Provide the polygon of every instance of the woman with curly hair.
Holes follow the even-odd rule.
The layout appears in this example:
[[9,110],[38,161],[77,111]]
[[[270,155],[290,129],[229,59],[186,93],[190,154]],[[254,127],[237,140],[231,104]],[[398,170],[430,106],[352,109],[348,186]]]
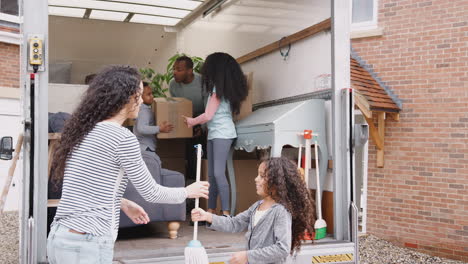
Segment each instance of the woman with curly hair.
[[63,180],[62,195],[48,238],[47,247],[49,263],[112,263],[114,243],[118,233],[120,208],[136,223],[147,223],[148,217],[142,208],[127,200],[121,199],[129,179],[146,201],[157,203],[181,203],[187,198],[208,197],[208,182],[195,183],[185,188],[168,188],[157,184],[149,172],[142,158],[138,141],[132,133],[121,125],[128,118],[136,118],[141,104],[142,83],[137,69],[126,66],[112,66],[102,71],[92,80],[79,105],[65,125],[58,149],[56,150],[51,168],[51,174],[54,181],[59,182]]
[[201,72],[202,76],[202,85],[205,92],[209,95],[207,105],[204,113],[195,118],[184,117],[189,128],[199,124],[207,123],[208,131],[207,156],[208,156],[208,176],[210,185],[208,205],[209,212],[214,213],[216,209],[218,195],[220,195],[223,215],[230,215],[230,196],[229,185],[225,173],[226,164],[228,153],[233,141],[237,136],[233,120],[233,115],[239,114],[241,102],[244,101],[248,94],[248,90],[246,80],[240,66],[234,58],[226,53],[217,52],[208,56],[203,64]]
[[284,263],[289,255],[300,250],[302,238],[306,230],[313,234],[313,226],[315,221],[314,202],[301,177],[295,164],[286,158],[270,158],[261,163],[258,169],[258,175],[255,179],[257,194],[263,199],[253,204],[250,208],[234,217],[224,217],[211,214],[201,209],[193,209],[192,214],[192,221],[206,221],[211,224],[210,228],[225,232],[243,232],[246,228],[247,250],[234,253],[229,263],[239,264],[254,263]]

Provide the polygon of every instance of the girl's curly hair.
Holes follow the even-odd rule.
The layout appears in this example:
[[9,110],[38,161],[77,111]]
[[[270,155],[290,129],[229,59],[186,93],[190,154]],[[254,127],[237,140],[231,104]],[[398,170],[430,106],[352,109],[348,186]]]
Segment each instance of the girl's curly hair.
[[305,230],[309,231],[312,235],[314,231],[315,215],[315,204],[314,200],[306,186],[304,181],[301,177],[296,165],[291,161],[283,156],[279,158],[271,158],[262,162],[264,165],[264,172],[266,179],[267,186],[266,187],[273,199],[278,203],[284,206],[292,216],[292,234],[291,255],[295,251],[300,251],[301,243]]
[[202,80],[202,85],[204,90],[207,94],[211,94],[213,90],[213,87],[216,87],[216,93],[218,98],[227,100],[230,104],[231,110],[234,115],[239,114],[241,102],[245,100],[248,95],[247,81],[240,66],[232,56],[226,53],[217,52],[209,55],[204,62],[201,70]]
[[119,113],[130,100],[135,100],[136,105],[140,96],[140,84],[141,78],[137,69],[129,66],[110,66],[103,70],[93,78],[80,103],[73,113],[71,117],[65,124],[63,132],[57,148],[53,156],[53,161],[51,165],[51,178],[58,185],[63,178],[66,161],[69,155],[72,151],[94,127],[99,122],[108,119]]

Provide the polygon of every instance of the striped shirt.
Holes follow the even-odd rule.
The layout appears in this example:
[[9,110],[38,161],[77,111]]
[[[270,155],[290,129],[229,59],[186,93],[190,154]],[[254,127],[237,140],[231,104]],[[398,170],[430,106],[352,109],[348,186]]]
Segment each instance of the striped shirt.
[[129,178],[142,197],[149,202],[160,203],[181,203],[186,199],[187,195],[185,188],[167,188],[156,183],[149,172],[141,156],[139,144],[135,136],[127,129],[114,122],[103,121],[97,124],[74,149],[68,157],[65,168],[62,195],[54,221],[68,228],[98,236],[112,234],[114,239],[117,237],[121,200]]

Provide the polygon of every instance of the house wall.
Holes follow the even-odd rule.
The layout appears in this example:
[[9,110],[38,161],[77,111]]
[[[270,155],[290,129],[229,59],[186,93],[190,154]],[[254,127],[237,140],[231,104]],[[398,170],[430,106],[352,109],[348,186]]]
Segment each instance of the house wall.
[[0,42],[0,87],[18,88],[19,86],[20,71],[19,59],[20,54],[19,45],[7,43]]
[[372,141],[369,150],[368,203],[368,217],[367,228],[368,232],[401,245],[434,255],[468,261],[468,118],[468,74],[467,45],[468,41],[467,2],[463,0],[409,0],[405,1],[379,0],[379,27],[383,28],[383,36],[352,40],[352,46],[357,53],[395,93],[403,102],[403,109],[398,122],[387,117],[385,136],[385,168],[376,168],[376,147]]

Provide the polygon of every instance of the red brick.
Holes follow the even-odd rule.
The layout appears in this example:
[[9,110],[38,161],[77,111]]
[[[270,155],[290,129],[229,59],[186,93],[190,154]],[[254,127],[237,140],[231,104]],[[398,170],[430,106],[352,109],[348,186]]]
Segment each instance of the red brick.
[[[0,42],[0,57],[3,58],[0,62],[0,87],[6,87],[19,88],[20,84],[19,51],[20,52],[18,45],[9,44]],[[0,27],[0,28],[1,31],[4,28]],[[13,30],[9,32],[14,32]]]
[[[455,249],[460,243],[460,238],[467,235],[457,232],[468,232],[462,226],[468,226],[465,219],[468,208],[468,162],[466,158],[468,139],[468,111],[466,87],[468,87],[468,66],[466,62],[468,47],[467,23],[462,17],[467,10],[466,1],[447,1],[408,0],[404,1],[383,0],[379,2],[379,26],[385,30],[382,37],[365,38],[352,41],[352,46],[357,53],[403,102],[403,110],[400,114],[400,122],[386,120],[385,153],[385,168],[376,168],[376,148],[372,139],[369,146],[368,197],[368,207],[379,208],[368,215],[368,231],[402,245],[409,242],[409,246],[428,253],[455,259],[468,260],[464,253],[468,247]],[[402,223],[393,221],[389,216],[411,224],[411,234],[419,238],[412,241],[407,239],[404,234],[391,234],[386,231],[397,229]]]

